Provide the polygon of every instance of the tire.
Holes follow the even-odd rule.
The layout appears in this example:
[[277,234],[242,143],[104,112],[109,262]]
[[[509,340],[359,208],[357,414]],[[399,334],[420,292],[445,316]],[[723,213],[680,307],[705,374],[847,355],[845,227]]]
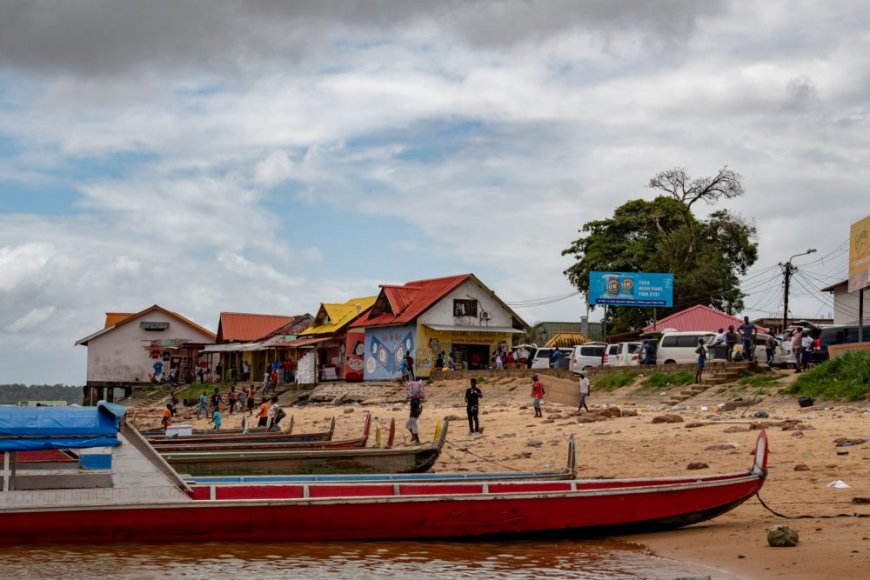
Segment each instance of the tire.
[[664,363],[665,366],[669,366],[676,365],[676,361],[672,360],[666,360]]

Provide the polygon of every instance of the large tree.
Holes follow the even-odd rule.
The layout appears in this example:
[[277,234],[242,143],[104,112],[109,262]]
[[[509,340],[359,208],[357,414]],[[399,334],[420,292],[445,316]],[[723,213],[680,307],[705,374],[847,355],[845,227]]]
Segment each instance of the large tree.
[[694,215],[693,206],[700,201],[713,206],[718,200],[738,197],[744,193],[740,175],[724,166],[714,177],[692,179],[682,167],[662,172],[650,179],[649,187],[661,194],[651,201],[641,199],[630,201],[617,208],[611,218],[588,222],[579,230],[582,236],[561,253],[572,256],[578,261],[564,273],[581,292],[588,295],[590,271],[654,272],[670,272],[674,274],[674,310],[630,307],[606,308],[606,323],[613,333],[636,330],[663,316],[697,304],[703,304],[731,313],[739,312],[744,305],[739,279],[757,259],[756,229],[752,225],[725,210],[713,211],[705,221]]

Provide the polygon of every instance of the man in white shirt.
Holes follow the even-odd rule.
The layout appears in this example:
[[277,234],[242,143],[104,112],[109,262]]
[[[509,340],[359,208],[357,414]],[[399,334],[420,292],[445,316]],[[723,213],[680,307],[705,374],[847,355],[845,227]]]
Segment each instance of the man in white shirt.
[[586,400],[589,395],[590,389],[590,383],[585,373],[580,372],[580,399],[578,407],[578,413],[581,408],[585,408],[588,413],[589,409],[586,403]]

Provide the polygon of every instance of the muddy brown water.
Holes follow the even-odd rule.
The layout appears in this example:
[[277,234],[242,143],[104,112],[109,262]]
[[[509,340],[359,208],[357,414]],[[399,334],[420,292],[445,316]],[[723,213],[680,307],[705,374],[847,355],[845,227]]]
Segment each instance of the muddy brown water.
[[430,579],[435,577],[505,579],[536,578],[664,578],[708,577],[711,570],[658,557],[639,546],[612,540],[555,540],[551,541],[459,542],[368,542],[304,544],[182,544],[161,546],[132,544],[90,547],[72,546],[32,546],[0,549],[0,578],[107,578],[130,579],[183,578],[345,578],[362,579],[387,578]]

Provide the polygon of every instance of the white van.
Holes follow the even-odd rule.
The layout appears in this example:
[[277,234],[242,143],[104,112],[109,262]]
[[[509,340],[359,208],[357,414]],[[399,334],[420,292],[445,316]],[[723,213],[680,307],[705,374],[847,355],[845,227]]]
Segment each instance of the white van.
[[620,342],[618,352],[616,359],[615,366],[631,366],[640,364],[640,359],[641,349],[643,345],[643,341]]
[[699,339],[703,339],[706,345],[716,333],[703,331],[678,331],[668,333],[662,336],[659,342],[656,357],[656,361],[658,365],[666,364],[691,364],[697,362],[697,355],[695,352],[699,343]]
[[530,369],[538,369],[551,368],[551,360],[555,350],[560,350],[562,353],[562,360],[559,364],[559,368],[568,368],[568,362],[572,354],[572,349],[568,348],[557,348],[544,347],[536,350]]
[[602,358],[602,366],[616,366],[618,358],[620,345],[617,343],[607,345]]
[[603,355],[607,346],[605,343],[590,343],[581,344],[574,347],[570,360],[569,371],[576,373],[589,370],[591,368],[601,366]]

